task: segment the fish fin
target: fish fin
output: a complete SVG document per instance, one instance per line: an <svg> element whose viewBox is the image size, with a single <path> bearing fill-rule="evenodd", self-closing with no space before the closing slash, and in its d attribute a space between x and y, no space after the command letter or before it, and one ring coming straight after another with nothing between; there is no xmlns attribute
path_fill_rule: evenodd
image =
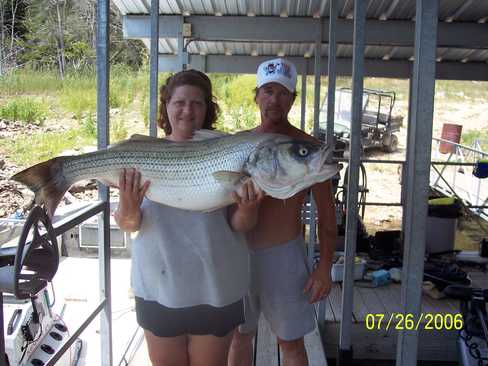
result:
<svg viewBox="0 0 488 366"><path fill-rule="evenodd" d="M246 174L241 172L229 171L217 171L212 173L213 177L217 181L223 186L230 189L234 190L238 188L242 183L246 179L250 177Z"/></svg>
<svg viewBox="0 0 488 366"><path fill-rule="evenodd" d="M127 144L128 145L129 145L135 142L139 142L144 141L148 142L167 143L174 143L166 139L154 137L140 134L134 134L128 139L117 142L108 146L107 148L112 150L125 149Z"/></svg>
<svg viewBox="0 0 488 366"><path fill-rule="evenodd" d="M134 134L130 136L129 140L146 141L155 141L164 140L164 139L156 137L140 134Z"/></svg>
<svg viewBox="0 0 488 366"><path fill-rule="evenodd" d="M194 134L191 140L194 141L200 141L227 136L229 134L219 131L205 129L201 129L199 130L194 131Z"/></svg>
<svg viewBox="0 0 488 366"><path fill-rule="evenodd" d="M204 129L195 130L193 136L191 140L194 141L201 141L209 139L222 137L228 135L228 134L220 131ZM144 141L158 141L171 142L170 140L139 134L132 134L129 140Z"/></svg>
<svg viewBox="0 0 488 366"><path fill-rule="evenodd" d="M202 129L195 131L191 141L200 141L227 136L228 134L218 131L212 130ZM172 141L164 138L160 138L141 134L134 134L128 139L109 146L112 147L122 146L127 143L135 141L155 141L160 142L173 143Z"/></svg>
<svg viewBox="0 0 488 366"><path fill-rule="evenodd" d="M63 163L71 157L68 156L60 156L35 165L20 172L11 177L11 179L25 185L35 193L35 203L40 204L44 204L48 212L49 217L53 217L55 209L70 186L63 174Z"/></svg>

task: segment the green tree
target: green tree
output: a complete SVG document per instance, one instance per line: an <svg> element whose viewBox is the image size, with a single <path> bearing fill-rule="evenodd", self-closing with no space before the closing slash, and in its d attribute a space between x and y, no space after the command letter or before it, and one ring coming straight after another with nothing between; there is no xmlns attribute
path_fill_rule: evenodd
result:
<svg viewBox="0 0 488 366"><path fill-rule="evenodd" d="M25 32L23 25L26 7L26 0L0 0L0 76L17 64L17 57L21 50L19 42Z"/></svg>
<svg viewBox="0 0 488 366"><path fill-rule="evenodd" d="M26 32L21 39L23 50L21 57L21 63L29 65L36 69L43 68L55 68L59 70L59 76L63 79L67 70L79 70L87 67L92 68L95 63L96 35L96 0L29 0L26 16L24 21ZM138 40L123 40L121 15L114 5L111 5L110 16L110 64L123 64L128 65L134 69L138 69L148 57L144 45Z"/></svg>
<svg viewBox="0 0 488 366"><path fill-rule="evenodd" d="M251 129L257 125L257 117L256 119L257 108L254 99L255 77L254 75L242 75L232 79L225 86L225 91L223 92L223 96L227 111L230 117L233 130Z"/></svg>
<svg viewBox="0 0 488 366"><path fill-rule="evenodd" d="M51 67L55 65L58 68L61 79L64 79L66 65L65 50L65 44L66 26L69 24L68 17L73 7L72 1L66 0L47 0L43 1L35 0L31 0L25 21L28 32L24 40L25 48L23 59L27 62L39 63L43 65L47 64Z"/></svg>

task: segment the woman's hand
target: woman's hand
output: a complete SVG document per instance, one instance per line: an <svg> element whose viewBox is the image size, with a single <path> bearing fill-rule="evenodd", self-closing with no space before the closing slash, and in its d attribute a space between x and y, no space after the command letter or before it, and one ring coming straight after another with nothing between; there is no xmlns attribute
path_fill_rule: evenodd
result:
<svg viewBox="0 0 488 366"><path fill-rule="evenodd" d="M115 219L123 231L136 231L140 228L141 214L140 207L143 199L149 187L150 183L149 181L145 181L141 187L141 173L134 169L123 169L119 176L119 204L117 209L114 214Z"/></svg>

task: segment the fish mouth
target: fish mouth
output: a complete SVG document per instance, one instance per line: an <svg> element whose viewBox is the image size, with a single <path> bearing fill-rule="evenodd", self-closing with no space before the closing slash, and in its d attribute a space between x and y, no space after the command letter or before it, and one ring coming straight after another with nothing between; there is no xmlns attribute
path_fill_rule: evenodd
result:
<svg viewBox="0 0 488 366"><path fill-rule="evenodd" d="M331 145L325 144L320 147L319 154L320 158L318 164L319 167L322 168L326 165L331 165L333 164L332 157L333 153L333 149Z"/></svg>
<svg viewBox="0 0 488 366"><path fill-rule="evenodd" d="M320 148L316 168L316 173L314 174L316 181L324 181L329 179L336 175L340 168L339 164L332 160L333 156L333 147L330 145L322 145Z"/></svg>

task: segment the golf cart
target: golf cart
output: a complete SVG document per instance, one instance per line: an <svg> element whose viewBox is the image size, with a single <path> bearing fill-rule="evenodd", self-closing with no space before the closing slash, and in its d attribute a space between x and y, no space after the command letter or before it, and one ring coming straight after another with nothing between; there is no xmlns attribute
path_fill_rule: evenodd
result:
<svg viewBox="0 0 488 366"><path fill-rule="evenodd" d="M387 91L368 89L363 89L363 105L361 129L361 142L362 150L368 149L374 147L381 147L383 151L391 153L396 151L398 147L398 137L393 133L399 131L403 117L392 117L392 111L395 101L395 93L392 91ZM336 139L336 146L344 150L347 155L349 148L349 141L351 129L351 113L352 91L350 88L341 88L336 91L335 102L335 112L334 135ZM320 138L325 139L327 124L327 99L325 99L320 112Z"/></svg>

